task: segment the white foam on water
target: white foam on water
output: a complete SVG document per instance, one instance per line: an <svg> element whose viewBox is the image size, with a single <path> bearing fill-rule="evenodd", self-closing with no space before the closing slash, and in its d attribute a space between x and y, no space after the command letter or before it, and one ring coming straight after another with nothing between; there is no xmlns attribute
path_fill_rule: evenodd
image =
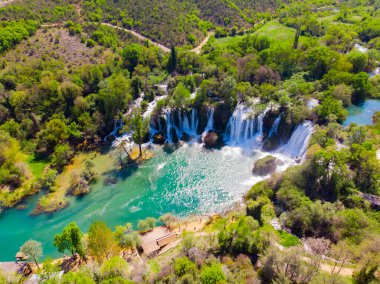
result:
<svg viewBox="0 0 380 284"><path fill-rule="evenodd" d="M165 164L166 163L160 163L157 167L157 171L159 171L164 168Z"/></svg>

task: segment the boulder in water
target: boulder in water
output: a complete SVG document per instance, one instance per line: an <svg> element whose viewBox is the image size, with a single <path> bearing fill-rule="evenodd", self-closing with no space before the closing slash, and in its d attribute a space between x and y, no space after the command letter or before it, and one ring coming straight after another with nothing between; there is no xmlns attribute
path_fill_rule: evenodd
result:
<svg viewBox="0 0 380 284"><path fill-rule="evenodd" d="M275 157L271 156L267 156L263 158L256 161L253 169L252 172L254 175L265 176L275 171L277 167L277 160Z"/></svg>
<svg viewBox="0 0 380 284"><path fill-rule="evenodd" d="M276 135L273 136L265 140L262 146L262 149L265 151L272 151L280 147L281 145L281 141L280 136L276 134Z"/></svg>
<svg viewBox="0 0 380 284"><path fill-rule="evenodd" d="M191 140L191 136L189 134L185 133L183 133L181 140L187 142Z"/></svg>
<svg viewBox="0 0 380 284"><path fill-rule="evenodd" d="M164 144L166 139L165 138L162 134L158 133L157 133L153 135L153 143L161 145Z"/></svg>
<svg viewBox="0 0 380 284"><path fill-rule="evenodd" d="M207 148L214 148L220 146L220 138L218 134L214 131L209 131L209 132L205 134L202 138L204 145Z"/></svg>

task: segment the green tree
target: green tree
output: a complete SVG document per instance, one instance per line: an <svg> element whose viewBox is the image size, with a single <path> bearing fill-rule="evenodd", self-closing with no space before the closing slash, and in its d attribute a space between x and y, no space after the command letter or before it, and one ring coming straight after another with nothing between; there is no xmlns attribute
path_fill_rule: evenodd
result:
<svg viewBox="0 0 380 284"><path fill-rule="evenodd" d="M200 277L202 284L214 284L223 283L226 279L225 275L220 264L216 263L213 263L209 266L203 266L201 270Z"/></svg>
<svg viewBox="0 0 380 284"><path fill-rule="evenodd" d="M367 68L368 62L368 55L365 53L357 51L353 51L348 54L348 59L351 64L352 64L354 73L357 73L365 71L366 66Z"/></svg>
<svg viewBox="0 0 380 284"><path fill-rule="evenodd" d="M308 54L307 59L307 65L308 63L310 77L314 79L321 79L325 73L326 74L329 71L332 66L335 57L336 57L335 53L325 46L321 47L318 47L313 50Z"/></svg>
<svg viewBox="0 0 380 284"><path fill-rule="evenodd" d="M354 273L353 278L355 284L363 284L374 283L378 283L378 278L376 275L379 267L379 263L372 263L369 261L364 265L359 269L359 270Z"/></svg>
<svg viewBox="0 0 380 284"><path fill-rule="evenodd" d="M135 143L138 144L139 148L139 159L142 155L142 145L146 136L148 132L148 121L144 119L141 113L141 109L137 109L131 116L128 122L128 127L131 131L132 133L132 137Z"/></svg>
<svg viewBox="0 0 380 284"><path fill-rule="evenodd" d="M172 46L168 61L167 68L167 69L169 73L173 73L176 70L177 66L177 55L176 50L174 46Z"/></svg>
<svg viewBox="0 0 380 284"><path fill-rule="evenodd" d="M101 278L104 280L111 280L116 278L121 277L124 279L127 278L128 270L128 265L126 261L122 258L119 256L113 256L113 257L103 263L100 269ZM120 283L116 281L114 282L110 281L113 283Z"/></svg>
<svg viewBox="0 0 380 284"><path fill-rule="evenodd" d="M235 221L228 225L222 230L219 232L218 237L219 244L222 250L229 253L236 255L243 253L258 253L257 246L257 237L254 232L259 226L258 222L250 216L241 216Z"/></svg>
<svg viewBox="0 0 380 284"><path fill-rule="evenodd" d="M127 223L126 225L122 226L116 226L115 229L115 238L118 242L120 247L127 249L131 249L134 250L140 243L139 235L134 231L131 223Z"/></svg>
<svg viewBox="0 0 380 284"><path fill-rule="evenodd" d="M255 200L251 200L247 202L247 215L249 215L259 222L260 226L264 225L263 224L262 214L263 208L265 205L270 204L270 201L268 197L264 196L260 197Z"/></svg>
<svg viewBox="0 0 380 284"><path fill-rule="evenodd" d="M318 108L317 112L320 120L322 122L327 122L329 118L330 114L335 116L337 121L339 122L343 122L347 116L348 112L344 109L342 105L342 101L332 98L334 97L328 96L323 101Z"/></svg>
<svg viewBox="0 0 380 284"><path fill-rule="evenodd" d="M179 83L175 89L173 95L174 103L174 107L180 108L184 107L188 104L190 97L190 91L185 87L183 83Z"/></svg>
<svg viewBox="0 0 380 284"><path fill-rule="evenodd" d="M352 80L352 84L354 91L353 97L352 99L354 103L360 103L364 101L366 97L370 95L371 90L371 86L369 82L369 78L368 74L364 72L360 72L354 76Z"/></svg>
<svg viewBox="0 0 380 284"><path fill-rule="evenodd" d="M20 169L20 163L24 158L20 148L21 148L19 142L15 139L10 136L6 131L0 130L0 185L5 185L9 186L13 188L20 186L22 182L22 178L24 174Z"/></svg>
<svg viewBox="0 0 380 284"><path fill-rule="evenodd" d="M53 153L51 157L52 159L52 163L54 166L60 170L62 170L65 165L69 164L74 154L74 152L72 151L70 146L66 143L62 144L60 144L56 146Z"/></svg>
<svg viewBox="0 0 380 284"><path fill-rule="evenodd" d="M112 256L116 254L117 248L117 242L113 233L109 227L105 223L100 221L95 221L97 222L92 223L88 232L88 250L91 255L99 262L103 262L105 260L109 260Z"/></svg>
<svg viewBox="0 0 380 284"><path fill-rule="evenodd" d="M43 268L41 271L40 275L40 279L41 283L58 283L58 274L60 270L60 267L56 264L52 258L48 258L44 260L43 264Z"/></svg>
<svg viewBox="0 0 380 284"><path fill-rule="evenodd" d="M62 253L66 250L70 251L73 257L75 253L78 253L83 258L85 254L83 246L82 239L83 234L80 230L78 226L74 221L66 226L61 234L56 234L54 242L54 246L57 247L58 251Z"/></svg>
<svg viewBox="0 0 380 284"><path fill-rule="evenodd" d="M78 117L79 128L85 140L90 139L94 139L96 135L97 130L98 130L96 125L94 123L92 118L88 112L85 112Z"/></svg>
<svg viewBox="0 0 380 284"><path fill-rule="evenodd" d="M129 45L123 49L122 54L124 62L124 63L128 69L131 73L133 72L135 68L138 64L141 59L142 55L142 49L140 45L138 44L131 44Z"/></svg>
<svg viewBox="0 0 380 284"><path fill-rule="evenodd" d="M151 217L149 217L144 220L140 220L138 223L138 227L140 231L148 231L152 229L153 229L156 224L156 219Z"/></svg>
<svg viewBox="0 0 380 284"><path fill-rule="evenodd" d="M331 93L334 98L342 101L344 107L346 107L350 105L353 91L351 87L344 84L340 84L333 87L332 93Z"/></svg>
<svg viewBox="0 0 380 284"><path fill-rule="evenodd" d="M220 86L220 93L223 98L228 106L233 107L237 102L237 95L236 86L237 84L235 79L231 76L229 77L228 77L224 80L223 81Z"/></svg>
<svg viewBox="0 0 380 284"><path fill-rule="evenodd" d="M80 270L75 272L71 271L63 275L61 282L63 284L73 284L73 283L77 284L81 283L82 284L93 284L97 283L92 279L92 276L90 272L86 270Z"/></svg>
<svg viewBox="0 0 380 284"><path fill-rule="evenodd" d="M125 107L132 97L129 93L130 87L129 81L122 75L120 74L109 78L102 83L102 86L99 92L99 99L101 103L102 111L104 115L105 122L107 130L111 130L115 118L118 113L124 111Z"/></svg>
<svg viewBox="0 0 380 284"><path fill-rule="evenodd" d="M38 134L38 151L41 153L47 153L52 152L55 146L66 141L69 137L69 132L68 127L62 119L58 118L53 118L47 122L45 129L41 130Z"/></svg>
<svg viewBox="0 0 380 284"><path fill-rule="evenodd" d="M186 274L190 274L194 276L195 276L196 270L196 265L191 260L186 257L183 257L175 259L174 264L174 268L175 272L178 277L181 277Z"/></svg>
<svg viewBox="0 0 380 284"><path fill-rule="evenodd" d="M77 85L70 81L64 81L61 85L61 91L66 103L66 105L65 114L67 118L71 113L71 109L74 105L74 101L76 97L82 95L83 89Z"/></svg>
<svg viewBox="0 0 380 284"><path fill-rule="evenodd" d="M350 148L351 155L350 156L350 164L353 169L355 173L355 182L361 191L377 195L380 195L380 164L376 156L376 148L369 142L365 142L362 144L352 144Z"/></svg>
<svg viewBox="0 0 380 284"><path fill-rule="evenodd" d="M349 173L350 173L347 165L348 157L347 153L343 151L325 150L321 150L315 154L308 170L310 174L307 177L310 189L310 194L313 192L318 194L319 197L330 201L335 201L345 194L344 190L347 190L351 187L350 182Z"/></svg>
<svg viewBox="0 0 380 284"><path fill-rule="evenodd" d="M28 259L32 259L39 268L38 261L38 260L43 254L42 244L41 243L34 240L30 240L26 242L21 246L20 251L28 257Z"/></svg>

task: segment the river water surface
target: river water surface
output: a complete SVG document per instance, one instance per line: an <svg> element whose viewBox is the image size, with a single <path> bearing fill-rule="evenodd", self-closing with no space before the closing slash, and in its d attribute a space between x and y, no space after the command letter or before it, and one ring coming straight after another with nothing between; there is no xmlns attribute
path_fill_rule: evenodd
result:
<svg viewBox="0 0 380 284"><path fill-rule="evenodd" d="M118 176L118 181L115 185L105 186L103 176L92 186L91 191L88 195L80 198L70 198L70 204L67 208L50 215L29 216L39 197L33 197L27 201L25 210L12 209L3 213L0 218L0 261L12 260L21 245L28 239L34 239L43 242L44 256L56 257L60 255L53 246L54 235L60 232L69 222L76 221L83 231L87 231L91 223L96 220L103 220L111 227L129 222L136 224L138 220L151 216L156 218L165 213L169 212L181 217L197 214L208 214L225 210L236 202L240 202L243 195L252 185L264 178L251 175L251 170L255 160L265 155L259 151L245 152L242 148L232 147L225 147L220 150L206 150L198 143L184 145L178 148L166 151L161 147L155 148L156 156L142 165L138 169ZM285 167L292 163L290 159L278 154L286 162Z"/></svg>

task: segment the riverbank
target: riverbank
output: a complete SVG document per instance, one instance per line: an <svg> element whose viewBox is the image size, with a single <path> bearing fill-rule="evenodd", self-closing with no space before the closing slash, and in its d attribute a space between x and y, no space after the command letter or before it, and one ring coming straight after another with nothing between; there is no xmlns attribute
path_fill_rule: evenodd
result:
<svg viewBox="0 0 380 284"><path fill-rule="evenodd" d="M139 234L142 242L142 246L148 242L154 241L166 234L176 234L177 238L163 247L154 255L149 256L144 254L140 255L137 251L132 252L120 251L120 257L125 260L128 264L131 270L137 269L137 267L145 266L149 266L156 262L161 267L173 260L173 258L177 258L181 256L181 250L184 240L194 242L207 243L214 238L226 224L225 221L238 212L232 210L222 216L193 216L179 220L177 224L172 229L162 226L155 227L147 233ZM317 255L309 251L303 243L302 245L303 253L302 261L309 264L318 265L320 270L331 275L341 276L351 278L356 268L348 264L341 265L339 261L329 258L327 258L323 255ZM78 257L74 258L66 256L52 260L54 264L58 265L60 272L56 272L56 276L61 278L63 274L72 271L77 271L81 267L93 267L97 264L90 258L85 262ZM25 264L10 262L0 262L0 268L6 276L16 273L21 276ZM41 263L39 271L34 265L33 272L26 278L25 283L37 283L44 265ZM271 244L279 249L283 253L291 253L298 243L285 247L278 243L275 239L270 239ZM321 257L321 262L315 262L315 258ZM334 265L334 262L339 263L339 268ZM237 209L233 210L240 210L243 208Z"/></svg>

